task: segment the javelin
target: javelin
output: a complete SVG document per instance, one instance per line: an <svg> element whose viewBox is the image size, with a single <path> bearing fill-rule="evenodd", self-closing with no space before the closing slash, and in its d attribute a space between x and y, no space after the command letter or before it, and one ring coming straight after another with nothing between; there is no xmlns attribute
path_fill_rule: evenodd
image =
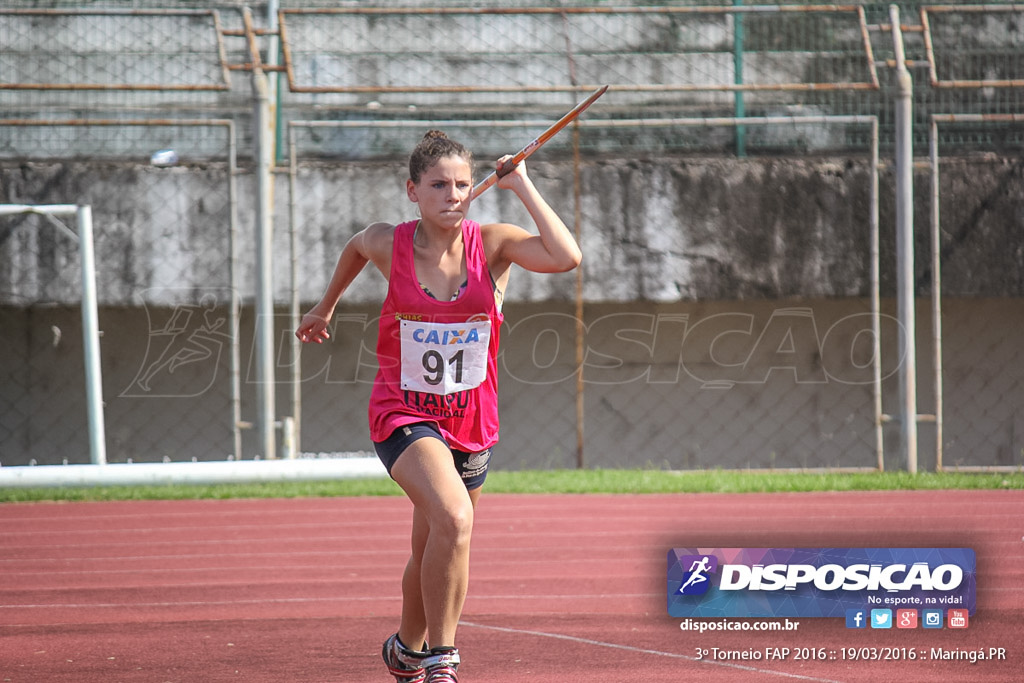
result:
<svg viewBox="0 0 1024 683"><path fill-rule="evenodd" d="M513 156L502 164L499 169L491 173L473 188L472 197L473 200L497 182L499 178L513 171L516 166L534 152L576 118L595 101L606 92L609 86L604 85L576 106L559 120Z"/></svg>

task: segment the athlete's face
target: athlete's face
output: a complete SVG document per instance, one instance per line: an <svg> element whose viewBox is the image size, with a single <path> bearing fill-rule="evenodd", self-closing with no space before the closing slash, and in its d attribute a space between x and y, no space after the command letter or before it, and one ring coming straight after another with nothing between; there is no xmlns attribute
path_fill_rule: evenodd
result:
<svg viewBox="0 0 1024 683"><path fill-rule="evenodd" d="M470 165L460 156L448 156L440 159L423 173L418 183L414 183L411 179L407 181L407 192L410 200L419 205L421 219L442 227L455 228L461 227L462 222L469 210L472 187L472 175Z"/></svg>

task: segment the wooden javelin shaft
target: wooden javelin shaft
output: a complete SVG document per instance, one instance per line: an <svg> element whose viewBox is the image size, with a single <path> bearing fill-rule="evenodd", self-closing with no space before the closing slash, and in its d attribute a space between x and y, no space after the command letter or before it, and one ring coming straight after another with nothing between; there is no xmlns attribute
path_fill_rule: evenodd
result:
<svg viewBox="0 0 1024 683"><path fill-rule="evenodd" d="M491 173L473 188L472 195L473 200L496 183L498 179L511 172L521 162L532 154L550 139L574 120L595 101L606 92L609 86L605 84L576 106L539 136L502 164L501 168Z"/></svg>

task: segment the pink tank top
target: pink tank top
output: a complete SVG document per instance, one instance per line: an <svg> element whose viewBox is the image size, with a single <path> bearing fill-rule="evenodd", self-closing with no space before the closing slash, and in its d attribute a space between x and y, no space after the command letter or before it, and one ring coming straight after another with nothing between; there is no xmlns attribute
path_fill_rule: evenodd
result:
<svg viewBox="0 0 1024 683"><path fill-rule="evenodd" d="M483 451L497 443L499 427L497 403L497 353L503 316L496 304L494 290L478 223L464 219L462 228L468 283L453 301L438 301L422 290L415 272L413 242L416 220L395 226L388 292L382 307L377 348L379 368L370 399L368 413L372 441L385 441L397 427L420 421L435 422L451 448L469 452Z"/></svg>

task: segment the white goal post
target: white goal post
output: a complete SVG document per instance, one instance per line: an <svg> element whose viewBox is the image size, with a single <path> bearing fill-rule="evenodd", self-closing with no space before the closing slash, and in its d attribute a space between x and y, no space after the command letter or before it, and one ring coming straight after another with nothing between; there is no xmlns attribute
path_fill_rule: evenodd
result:
<svg viewBox="0 0 1024 683"><path fill-rule="evenodd" d="M82 295L81 304L90 454L90 465L18 466L0 468L0 487L11 488L112 485L204 484L294 480L311 481L366 477L385 477L387 472L373 454L354 453L341 457L272 461L249 461L119 464L107 464L100 352L92 214L91 206L0 204L0 217L30 214L44 217L58 230L78 243L80 256ZM73 230L60 219L74 216L77 230Z"/></svg>
<svg viewBox="0 0 1024 683"><path fill-rule="evenodd" d="M81 303L86 392L89 432L90 460L93 465L106 465L105 423L104 419L100 354L92 215L91 207L87 205L36 205L0 204L0 216L31 214L44 216L59 230L79 243L82 293ZM59 218L75 216L77 233L66 226Z"/></svg>

